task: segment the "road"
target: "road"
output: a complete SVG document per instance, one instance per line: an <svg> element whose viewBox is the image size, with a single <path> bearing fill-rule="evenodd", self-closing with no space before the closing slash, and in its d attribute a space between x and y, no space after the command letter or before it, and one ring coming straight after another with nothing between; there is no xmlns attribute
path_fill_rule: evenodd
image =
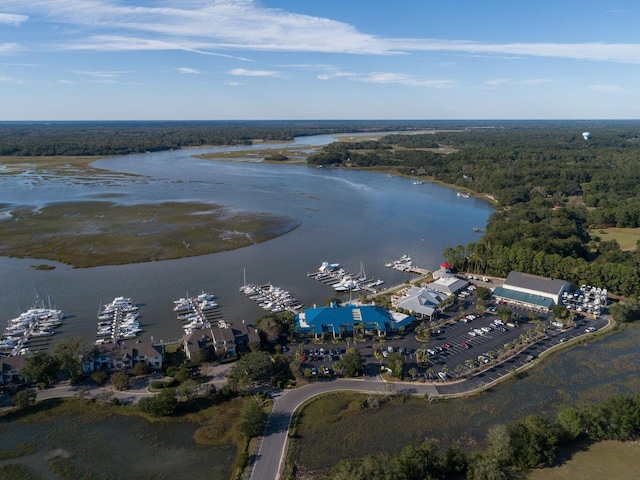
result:
<svg viewBox="0 0 640 480"><path fill-rule="evenodd" d="M287 435L293 412L305 401L317 395L335 391L354 391L381 394L388 393L437 395L437 391L434 385L406 383L389 384L381 379L374 379L370 377L366 379L341 379L312 383L296 389L278 392L274 397L274 406L268 420L262 441L254 463L251 478L253 480L273 480L279 478L286 454L287 440Z"/></svg>

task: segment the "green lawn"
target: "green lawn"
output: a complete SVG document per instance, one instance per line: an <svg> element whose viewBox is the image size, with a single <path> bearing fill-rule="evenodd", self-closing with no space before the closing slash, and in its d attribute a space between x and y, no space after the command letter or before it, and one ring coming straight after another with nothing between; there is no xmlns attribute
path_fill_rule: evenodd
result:
<svg viewBox="0 0 640 480"><path fill-rule="evenodd" d="M610 228L594 230L590 232L592 238L597 238L601 241L609 241L616 240L620 246L621 250L626 251L631 251L636 249L638 240L640 240L640 228L626 228L610 227Z"/></svg>
<svg viewBox="0 0 640 480"><path fill-rule="evenodd" d="M640 453L640 444L633 442L604 441L589 446L584 450L573 453L565 463L557 467L535 470L526 477L527 480L571 480L575 479L586 480L601 480L605 479L630 480L638 478L638 457Z"/></svg>

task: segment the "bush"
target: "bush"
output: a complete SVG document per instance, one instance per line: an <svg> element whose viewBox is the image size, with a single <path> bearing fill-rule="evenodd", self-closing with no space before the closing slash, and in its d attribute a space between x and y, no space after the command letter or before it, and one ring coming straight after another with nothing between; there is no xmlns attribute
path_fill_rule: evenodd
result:
<svg viewBox="0 0 640 480"><path fill-rule="evenodd" d="M155 390L160 390L177 386L180 383L175 379L171 379L173 380L167 381L155 380L150 383L150 387Z"/></svg>
<svg viewBox="0 0 640 480"><path fill-rule="evenodd" d="M90 377L93 382L100 386L104 385L107 381L109 377L108 373L103 370L99 370L92 373Z"/></svg>
<svg viewBox="0 0 640 480"><path fill-rule="evenodd" d="M137 403L140 410L154 417L172 416L177 406L177 401L174 389L165 389L160 393L152 397L147 397L143 398Z"/></svg>
<svg viewBox="0 0 640 480"><path fill-rule="evenodd" d="M138 362L133 366L132 371L133 375L137 376L148 375L151 371L151 369L149 365L145 362Z"/></svg>

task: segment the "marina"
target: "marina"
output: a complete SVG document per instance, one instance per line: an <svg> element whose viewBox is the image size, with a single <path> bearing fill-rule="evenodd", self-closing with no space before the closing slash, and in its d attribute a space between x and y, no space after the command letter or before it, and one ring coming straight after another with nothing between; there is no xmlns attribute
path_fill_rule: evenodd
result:
<svg viewBox="0 0 640 480"><path fill-rule="evenodd" d="M103 306L99 312L98 317L98 325L95 343L97 345L112 343L118 343L118 340L134 338L142 332L139 321L138 306L134 304L131 298L118 296L110 303Z"/></svg>
<svg viewBox="0 0 640 480"><path fill-rule="evenodd" d="M177 313L177 317L185 334L189 335L201 328L209 328L213 325L223 328L228 327L229 323L224 320L218 308L219 304L215 301L215 295L202 291L199 295L191 297L188 295L173 301L173 311Z"/></svg>
<svg viewBox="0 0 640 480"><path fill-rule="evenodd" d="M48 343L56 332L56 329L61 326L66 315L60 310L52 308L36 307L34 307L22 313L17 317L9 320L7 325L0 340L0 352L9 355L24 355L34 351L42 350L48 348Z"/></svg>
<svg viewBox="0 0 640 480"><path fill-rule="evenodd" d="M332 287L337 292L355 292L365 290L371 293L376 293L384 281L380 279L367 278L362 262L359 274L354 274L347 271L336 263L330 263L326 261L322 263L317 272L309 273L308 276L325 284Z"/></svg>
<svg viewBox="0 0 640 480"><path fill-rule="evenodd" d="M240 287L240 292L258 304L263 309L270 312L277 313L288 311L296 313L302 308L302 304L287 291L270 283L262 285L250 284L246 284Z"/></svg>

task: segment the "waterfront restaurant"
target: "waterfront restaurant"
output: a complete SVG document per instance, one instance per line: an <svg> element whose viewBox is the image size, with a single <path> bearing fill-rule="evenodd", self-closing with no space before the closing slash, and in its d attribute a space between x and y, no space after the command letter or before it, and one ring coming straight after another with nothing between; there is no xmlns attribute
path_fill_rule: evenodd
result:
<svg viewBox="0 0 640 480"><path fill-rule="evenodd" d="M306 309L295 316L295 329L302 334L312 334L317 338L329 334L335 338L342 337L353 332L356 326L363 325L365 334L376 334L380 336L386 336L388 332L392 332L407 326L413 321L415 317L395 312L391 313L382 307L374 305L352 305L338 306L334 302L332 306Z"/></svg>

